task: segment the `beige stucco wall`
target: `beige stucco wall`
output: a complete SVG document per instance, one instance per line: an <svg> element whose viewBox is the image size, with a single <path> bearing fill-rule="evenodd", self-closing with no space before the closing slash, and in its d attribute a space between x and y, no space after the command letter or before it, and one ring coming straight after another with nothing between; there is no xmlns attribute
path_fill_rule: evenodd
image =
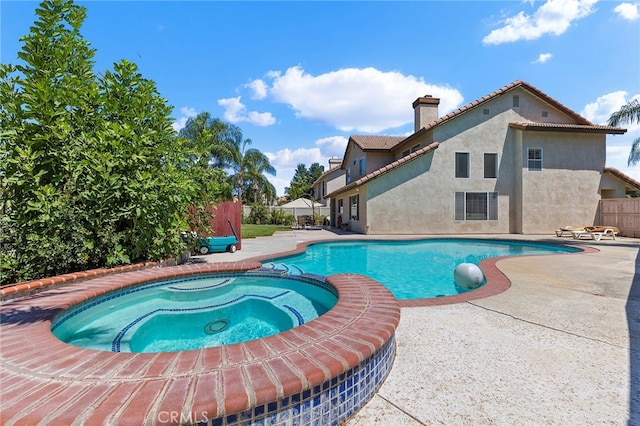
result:
<svg viewBox="0 0 640 426"><path fill-rule="evenodd" d="M356 188L336 196L332 203L335 202L335 223L337 223L339 216L342 216L342 223L349 223L349 230L359 233L366 234L368 231L366 226L367 220L367 208L365 200L366 196L361 188ZM349 196L359 194L359 220L350 220L350 213ZM338 213L337 207L339 199L343 200L344 211L342 215Z"/></svg>
<svg viewBox="0 0 640 426"><path fill-rule="evenodd" d="M346 169L350 169L350 182L346 182L348 183L352 182L358 179L359 175L359 167L358 160L365 156L364 151L354 144L349 150L343 161L346 174ZM354 160L357 164L354 165Z"/></svg>
<svg viewBox="0 0 640 426"><path fill-rule="evenodd" d="M626 198L626 186L624 182L608 173L602 175L600 187L600 194L603 199L616 198Z"/></svg>
<svg viewBox="0 0 640 426"><path fill-rule="evenodd" d="M441 144L433 153L419 158L366 183L361 189L361 219L366 218L361 231L373 234L515 233L550 233L559 226L570 224L591 224L595 216L599 194L600 172L604 166L605 152L605 135L577 135L572 133L520 131L509 128L508 122L532 120L539 121L572 122L565 115L522 90L503 96L435 128L433 132L416 141L424 144L437 140ZM454 195L456 191L477 192L498 192L498 221L454 221ZM526 150L528 146L543 148L544 168L542 172L526 172ZM455 152L468 152L470 156L470 179L455 178ZM499 175L494 179L484 179L484 153L498 153ZM520 108L512 108L512 95L520 94ZM542 117L542 111L547 111L547 117ZM483 113L485 108L489 109L489 114Z"/></svg>
<svg viewBox="0 0 640 426"><path fill-rule="evenodd" d="M394 161L394 156L388 152L384 152L368 151L365 166L365 175L379 169L390 163Z"/></svg>
<svg viewBox="0 0 640 426"><path fill-rule="evenodd" d="M599 192L602 170L605 164L605 136L596 134L582 135L571 133L543 132L523 132L522 203L522 233L548 233L559 227L569 225L594 225L600 196ZM543 148L543 172L529 171L526 163L527 147Z"/></svg>

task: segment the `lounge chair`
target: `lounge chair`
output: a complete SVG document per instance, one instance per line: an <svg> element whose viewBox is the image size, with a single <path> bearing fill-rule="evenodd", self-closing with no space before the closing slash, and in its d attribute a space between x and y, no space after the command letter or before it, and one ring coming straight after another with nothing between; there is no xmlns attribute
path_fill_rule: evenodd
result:
<svg viewBox="0 0 640 426"><path fill-rule="evenodd" d="M603 236L610 236L614 241L619 233L619 229L614 226L588 226L581 230L571 231L572 235L574 239L579 239L583 236L588 236L592 239L596 241L600 241Z"/></svg>
<svg viewBox="0 0 640 426"><path fill-rule="evenodd" d="M566 226L556 230L555 233L557 237L562 237L566 232L568 235L572 235L572 232L577 231L582 231L587 227L585 226Z"/></svg>

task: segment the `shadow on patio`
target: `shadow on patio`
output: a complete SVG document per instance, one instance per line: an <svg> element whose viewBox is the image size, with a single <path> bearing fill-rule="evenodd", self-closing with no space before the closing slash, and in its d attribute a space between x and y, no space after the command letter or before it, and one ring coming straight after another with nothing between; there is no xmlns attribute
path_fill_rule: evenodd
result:
<svg viewBox="0 0 640 426"><path fill-rule="evenodd" d="M640 424L640 249L635 260L635 270L633 279L626 305L626 313L629 331L630 390L629 401L629 425Z"/></svg>

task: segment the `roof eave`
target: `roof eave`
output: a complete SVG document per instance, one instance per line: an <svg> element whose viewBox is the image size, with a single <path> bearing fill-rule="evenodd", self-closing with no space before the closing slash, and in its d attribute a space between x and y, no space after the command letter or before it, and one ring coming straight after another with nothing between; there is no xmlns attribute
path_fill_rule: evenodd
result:
<svg viewBox="0 0 640 426"><path fill-rule="evenodd" d="M402 165L414 160L430 152L432 152L439 147L439 142L434 142L429 145L418 150L389 164L366 175L353 182L350 183L335 191L326 195L325 198L333 198L338 195L360 186L367 182L391 171Z"/></svg>
<svg viewBox="0 0 640 426"><path fill-rule="evenodd" d="M620 135L626 133L627 129L608 126L586 125L560 125L552 123L534 123L512 122L508 124L510 128L526 131L551 132L585 133L606 134L616 134Z"/></svg>

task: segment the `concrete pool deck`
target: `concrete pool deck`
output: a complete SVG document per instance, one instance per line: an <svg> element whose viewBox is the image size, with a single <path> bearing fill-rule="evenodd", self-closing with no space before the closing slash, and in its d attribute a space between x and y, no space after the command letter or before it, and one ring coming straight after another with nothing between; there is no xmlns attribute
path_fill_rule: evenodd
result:
<svg viewBox="0 0 640 426"><path fill-rule="evenodd" d="M396 331L396 359L390 374L372 400L347 422L347 426L445 424L449 425L508 424L640 424L640 356L640 239L621 238L617 240L581 241L553 236L487 235L459 236L461 238L495 238L557 242L594 248L590 253L520 257L499 260L496 265L510 280L511 286L507 291L486 298L448 305L402 308L399 325ZM193 263L239 262L293 250L297 244L326 239L378 239L382 237L318 230L293 230L266 237L244 240L241 251L194 257ZM422 236L385 236L384 238L418 238Z"/></svg>
<svg viewBox="0 0 640 426"><path fill-rule="evenodd" d="M628 238L594 241L551 236L519 235L486 235L490 238L559 242L595 248L596 252L579 254L517 257L499 260L496 265L510 280L511 286L506 292L486 298L451 305L402 308L400 323L396 332L397 352L392 371L374 398L348 422L347 426L362 426L374 424L417 425L539 424L550 425L640 424L640 240ZM290 250L299 243L316 240L337 238L335 233L323 230L293 231L245 241L242 250L234 254L213 254L197 258L214 262L253 257ZM338 238L381 238L347 233ZM398 238L419 238L419 236L394 236Z"/></svg>

